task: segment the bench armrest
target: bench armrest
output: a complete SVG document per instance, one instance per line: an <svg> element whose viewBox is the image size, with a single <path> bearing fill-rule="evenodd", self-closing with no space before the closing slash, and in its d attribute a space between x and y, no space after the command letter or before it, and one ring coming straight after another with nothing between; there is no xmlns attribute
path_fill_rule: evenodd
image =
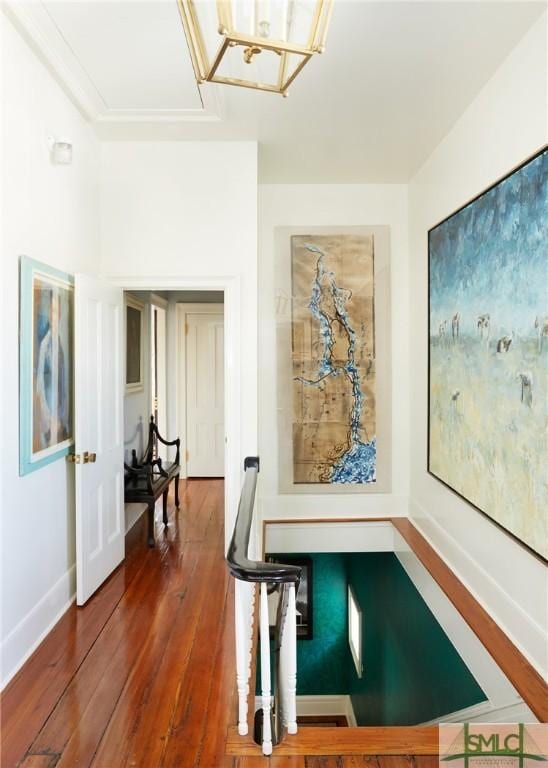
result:
<svg viewBox="0 0 548 768"><path fill-rule="evenodd" d="M159 458L151 462L149 466L152 468L155 465L157 465L159 472L160 475L166 478L169 477L168 473L163 469L161 456Z"/></svg>
<svg viewBox="0 0 548 768"><path fill-rule="evenodd" d="M176 446L177 450L176 452L175 463L180 465L180 438L170 441L166 440L159 432L158 428L151 416L150 429L156 435L157 440L167 447Z"/></svg>
<svg viewBox="0 0 548 768"><path fill-rule="evenodd" d="M124 464L124 468L126 473L126 477L141 478L145 478L147 482L147 488L149 492L152 492L152 467L149 465L134 467L129 466L125 461Z"/></svg>
<svg viewBox="0 0 548 768"><path fill-rule="evenodd" d="M175 459L175 464L180 464L180 437L173 441L165 441L157 432L157 437L162 444L166 446L175 446L177 447Z"/></svg>

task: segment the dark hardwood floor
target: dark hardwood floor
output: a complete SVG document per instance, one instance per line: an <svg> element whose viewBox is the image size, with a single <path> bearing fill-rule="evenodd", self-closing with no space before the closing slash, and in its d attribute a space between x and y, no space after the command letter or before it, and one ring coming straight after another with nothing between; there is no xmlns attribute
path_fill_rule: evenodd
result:
<svg viewBox="0 0 548 768"><path fill-rule="evenodd" d="M170 522L167 534L157 525L157 547L151 551L147 546L144 515L127 536L127 559L83 608L71 607L1 695L1 768L205 768L415 768L437 767L437 757L375 756L285 756L273 757L225 755L228 728L236 722L233 589L223 558L223 483L219 480L181 481L181 508L178 515L170 498Z"/></svg>

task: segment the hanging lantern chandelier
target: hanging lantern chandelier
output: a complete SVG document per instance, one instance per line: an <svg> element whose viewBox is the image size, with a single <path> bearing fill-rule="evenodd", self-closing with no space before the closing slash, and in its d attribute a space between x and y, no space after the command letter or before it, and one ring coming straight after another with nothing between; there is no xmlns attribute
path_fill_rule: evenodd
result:
<svg viewBox="0 0 548 768"><path fill-rule="evenodd" d="M207 81L251 88L287 95L287 89L313 55L323 52L334 0L177 0L197 82L202 83Z"/></svg>

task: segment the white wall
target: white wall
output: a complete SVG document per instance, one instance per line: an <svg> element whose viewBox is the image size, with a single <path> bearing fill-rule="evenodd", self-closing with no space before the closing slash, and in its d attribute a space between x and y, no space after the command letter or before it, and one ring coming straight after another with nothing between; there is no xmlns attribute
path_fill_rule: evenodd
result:
<svg viewBox="0 0 548 768"><path fill-rule="evenodd" d="M237 311L227 321L226 331L230 337L236 329L240 344L229 350L228 368L238 372L241 383L238 397L238 413L227 414L227 426L233 442L227 447L234 457L233 466L227 467L228 522L234 518L240 491L241 467L244 456L257 454L257 149L256 142L106 142L101 147L101 272L106 276L127 280L126 287L164 290L168 288L220 290L228 279L230 289L225 296L225 308ZM168 336L173 339L174 312L168 309ZM169 429L178 422L170 412ZM168 382L168 395L171 399L171 388Z"/></svg>
<svg viewBox="0 0 548 768"><path fill-rule="evenodd" d="M544 565L482 515L426 473L427 417L427 230L539 149L547 140L547 58L546 13L521 41L413 179L409 187L411 323L409 341L411 357L411 429L409 449L411 457L411 515L453 568L540 670L548 670L546 638L548 591Z"/></svg>
<svg viewBox="0 0 548 768"><path fill-rule="evenodd" d="M261 511L264 518L296 517L379 516L407 514L409 476L408 436L409 404L408 386L409 370L407 343L409 294L407 239L407 185L357 185L259 185L259 308L259 442L261 461L260 486ZM278 494L278 483L276 319L275 304L275 227L332 226L362 226L387 224L390 228L390 249L392 357L392 490L391 494L314 495Z"/></svg>
<svg viewBox="0 0 548 768"><path fill-rule="evenodd" d="M3 395L1 399L2 437L1 561L2 565L2 682L8 679L71 599L75 591L74 572L75 553L73 468L61 459L24 477L18 476L18 303L19 256L24 254L71 273L96 271L99 251L99 215L98 182L99 147L92 130L0 10L2 30L3 97L2 188L2 315L1 319ZM72 166L53 166L45 140L48 134L68 138L74 145Z"/></svg>

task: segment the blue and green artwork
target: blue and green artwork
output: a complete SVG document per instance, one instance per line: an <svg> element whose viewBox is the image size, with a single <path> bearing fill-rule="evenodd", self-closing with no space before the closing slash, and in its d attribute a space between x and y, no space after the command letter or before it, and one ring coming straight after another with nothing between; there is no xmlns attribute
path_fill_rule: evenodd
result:
<svg viewBox="0 0 548 768"><path fill-rule="evenodd" d="M21 260L20 336L20 474L24 475L66 454L73 441L72 363L73 307L73 283L69 276L24 256Z"/></svg>
<svg viewBox="0 0 548 768"><path fill-rule="evenodd" d="M429 472L541 556L548 557L548 493L545 474L548 337L548 150L544 150L429 232Z"/></svg>
<svg viewBox="0 0 548 768"><path fill-rule="evenodd" d="M367 484L376 482L377 449L376 440L374 292L374 241L372 235L327 235L305 236L292 236L292 350L293 384L293 483Z"/></svg>

